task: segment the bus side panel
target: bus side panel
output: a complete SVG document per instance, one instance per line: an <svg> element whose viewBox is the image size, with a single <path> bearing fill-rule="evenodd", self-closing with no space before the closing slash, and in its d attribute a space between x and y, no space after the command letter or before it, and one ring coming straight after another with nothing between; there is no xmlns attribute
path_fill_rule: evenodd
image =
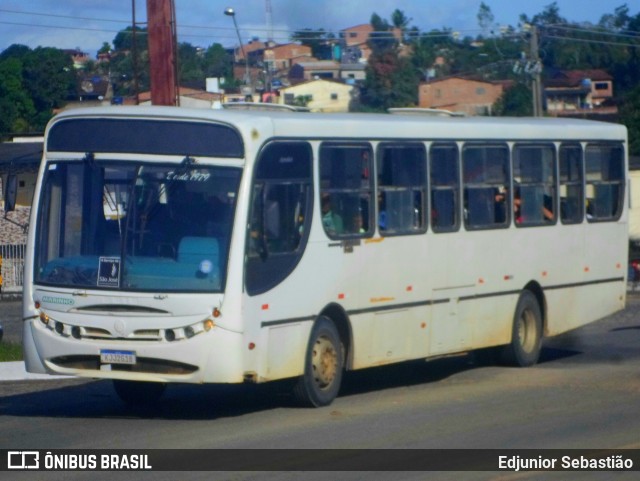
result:
<svg viewBox="0 0 640 481"><path fill-rule="evenodd" d="M296 267L284 281L263 293L250 296L245 293L243 297L243 311L242 315L245 320L245 371L248 375L256 376L258 382L294 377L303 374L305 356L309 337L314 321L324 307L333 300L337 300L340 286L337 278L342 267L342 250L337 248L328 248L326 242L316 242L310 239L302 257ZM350 289L345 293L345 297L355 297ZM256 345L252 350L246 349L249 344ZM352 283L351 288L357 287L357 283Z"/></svg>
<svg viewBox="0 0 640 481"><path fill-rule="evenodd" d="M428 254L427 236L424 234L395 237L375 237L371 240L365 240L361 246L355 246L353 255L360 256L358 279L360 291L360 305L368 311L353 321L354 325L354 367L380 365L396 362L418 357L427 357L429 350L429 327L431 316L431 306L427 303L430 292L430 283L433 276Z"/></svg>
<svg viewBox="0 0 640 481"><path fill-rule="evenodd" d="M264 373L264 380L269 380L295 377L303 374L305 356L308 334L308 329L305 329L302 323L291 324L271 327L266 330L267 344L266 367ZM311 323L306 323L309 327Z"/></svg>

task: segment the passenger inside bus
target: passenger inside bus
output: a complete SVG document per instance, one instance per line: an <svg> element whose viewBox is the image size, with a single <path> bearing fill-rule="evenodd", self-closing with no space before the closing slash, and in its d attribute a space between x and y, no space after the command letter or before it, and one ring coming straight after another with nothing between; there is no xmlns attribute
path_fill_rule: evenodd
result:
<svg viewBox="0 0 640 481"><path fill-rule="evenodd" d="M340 215L334 212L330 194L323 194L321 201L322 221L326 231L331 235L339 234L344 231L344 227L342 219Z"/></svg>
<svg viewBox="0 0 640 481"><path fill-rule="evenodd" d="M539 186L522 186L516 185L514 192L513 209L514 220L517 224L528 223L539 223L545 221L553 221L554 219L552 196L545 194L543 188ZM496 204L504 204L508 196L508 191L505 190L495 195Z"/></svg>

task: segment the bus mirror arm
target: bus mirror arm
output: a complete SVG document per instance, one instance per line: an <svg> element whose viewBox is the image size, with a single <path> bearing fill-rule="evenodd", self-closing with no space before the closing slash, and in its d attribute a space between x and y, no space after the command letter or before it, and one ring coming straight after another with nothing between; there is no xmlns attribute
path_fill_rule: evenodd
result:
<svg viewBox="0 0 640 481"><path fill-rule="evenodd" d="M5 220L7 213L15 210L16 201L17 197L17 176L14 174L8 174L6 181L6 186L4 189L4 202Z"/></svg>
<svg viewBox="0 0 640 481"><path fill-rule="evenodd" d="M15 209L17 198L17 190L18 188L17 175L13 174L9 174L7 177L4 192L4 220L10 223L22 228L24 233L26 233L28 229L28 223L22 224L8 217L9 212L15 211Z"/></svg>

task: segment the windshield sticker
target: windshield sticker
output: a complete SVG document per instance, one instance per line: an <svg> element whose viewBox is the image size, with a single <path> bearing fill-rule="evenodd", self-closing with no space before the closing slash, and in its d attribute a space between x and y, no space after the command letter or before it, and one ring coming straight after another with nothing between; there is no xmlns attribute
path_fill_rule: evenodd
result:
<svg viewBox="0 0 640 481"><path fill-rule="evenodd" d="M211 176L211 173L204 173L195 171L184 173L177 173L172 171L167 173L166 179L170 181L196 182L204 182L208 181Z"/></svg>
<svg viewBox="0 0 640 481"><path fill-rule="evenodd" d="M99 268L97 285L100 287L113 287L117 288L120 287L120 273L121 259L118 257L99 257Z"/></svg>

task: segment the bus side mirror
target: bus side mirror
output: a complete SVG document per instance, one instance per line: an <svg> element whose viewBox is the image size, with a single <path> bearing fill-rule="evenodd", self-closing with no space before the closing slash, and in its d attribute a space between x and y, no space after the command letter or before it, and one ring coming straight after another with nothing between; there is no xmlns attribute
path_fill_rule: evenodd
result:
<svg viewBox="0 0 640 481"><path fill-rule="evenodd" d="M18 187L17 176L14 174L9 174L6 180L6 184L4 190L4 207L5 213L8 212L14 211L15 209L17 194L17 185Z"/></svg>

